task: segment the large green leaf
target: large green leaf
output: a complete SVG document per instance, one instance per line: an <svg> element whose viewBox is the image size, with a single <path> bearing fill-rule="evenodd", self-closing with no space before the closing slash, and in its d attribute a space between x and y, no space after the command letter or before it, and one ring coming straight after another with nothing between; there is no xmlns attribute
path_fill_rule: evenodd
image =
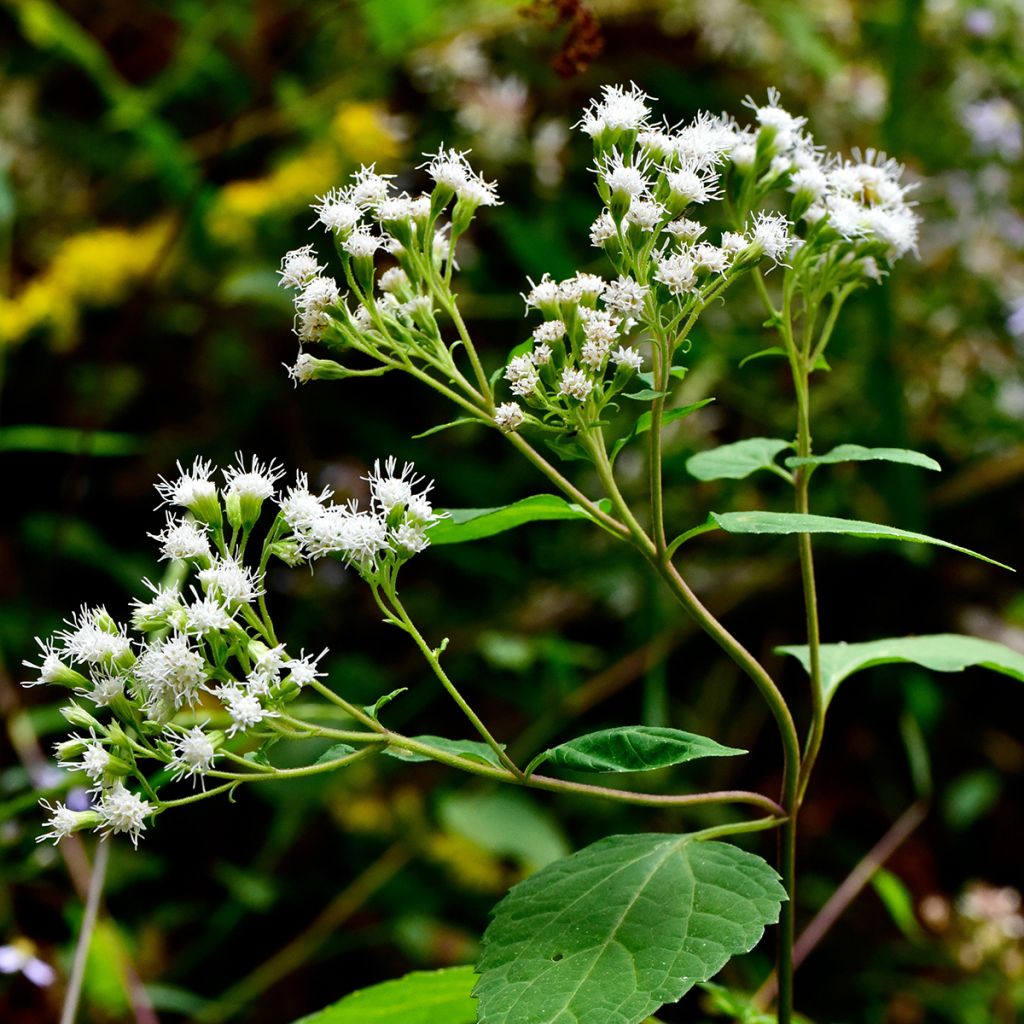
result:
<svg viewBox="0 0 1024 1024"><path fill-rule="evenodd" d="M745 750L725 746L702 736L666 727L628 726L607 729L585 735L544 751L533 760L527 770L528 774L545 761L576 771L587 772L625 772L654 770L702 758L745 754Z"/></svg>
<svg viewBox="0 0 1024 1024"><path fill-rule="evenodd" d="M293 1024L475 1024L477 1017L477 1000L471 995L475 974L471 965L431 971L416 971L394 980L384 982L349 994L333 1005L301 1019Z"/></svg>
<svg viewBox="0 0 1024 1024"><path fill-rule="evenodd" d="M531 522L557 520L592 519L582 507L569 503L557 495L543 494L529 497L505 506L490 508L464 509L448 509L447 516L431 527L429 533L433 545L461 543L486 538Z"/></svg>
<svg viewBox="0 0 1024 1024"><path fill-rule="evenodd" d="M826 644L820 646L821 686L826 704L830 701L840 683L856 672L875 666L896 663L911 663L938 672L958 672L970 667L983 667L1024 681L1024 655L999 643L974 637L954 634L937 634L921 636L885 639L867 642ZM778 647L776 652L796 657L810 671L809 649L804 645Z"/></svg>
<svg viewBox="0 0 1024 1024"><path fill-rule="evenodd" d="M495 752L484 742L468 740L454 740L431 735L422 735L411 738L447 754L452 754L473 761L489 764L495 767L501 767L500 762ZM426 762L432 760L428 755L398 747L385 747L382 752L391 757L410 762Z"/></svg>
<svg viewBox="0 0 1024 1024"><path fill-rule="evenodd" d="M723 842L702 842L689 835L636 834L609 837L551 865L513 888L495 909L477 969L482 976L473 993L480 999L479 1024L637 1024L665 1004L674 1002L696 984L711 979L733 955L753 949L768 924L776 922L785 893L774 870L762 859Z"/></svg>
<svg viewBox="0 0 1024 1024"><path fill-rule="evenodd" d="M941 466L937 461L922 453L907 449L889 448L868 448L855 444L842 444L824 454L805 457L790 457L785 460L785 466L792 468L803 466L813 466L854 461L883 461L910 465L941 472Z"/></svg>
<svg viewBox="0 0 1024 1024"><path fill-rule="evenodd" d="M626 445L644 433L649 432L652 425L652 412L648 409L638 417L629 434L616 440L610 452L610 458L612 462ZM663 426L669 423L687 416L714 401L714 398L707 398L694 403L665 411L662 417Z"/></svg>
<svg viewBox="0 0 1024 1024"><path fill-rule="evenodd" d="M1011 567L966 548L925 535L870 522L807 514L764 511L748 511L750 512L710 513L710 517L721 529L734 534L764 534L783 535L807 533L839 534L871 539L888 539L914 543L934 545L954 550L1002 568L1014 571Z"/></svg>
<svg viewBox="0 0 1024 1024"><path fill-rule="evenodd" d="M686 467L690 474L702 481L721 479L742 479L761 469L785 474L774 460L781 451L792 447L791 443L781 439L758 437L720 446L710 450L697 453L687 460Z"/></svg>

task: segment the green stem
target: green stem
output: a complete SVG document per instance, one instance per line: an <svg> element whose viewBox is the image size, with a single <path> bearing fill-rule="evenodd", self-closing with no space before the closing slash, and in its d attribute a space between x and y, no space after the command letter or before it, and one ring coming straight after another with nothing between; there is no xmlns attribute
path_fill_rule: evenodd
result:
<svg viewBox="0 0 1024 1024"><path fill-rule="evenodd" d="M388 596L401 625L412 638L442 685L489 747L493 750L502 765L518 779L524 779L523 773L506 753L502 745L497 741L458 690L442 668L436 651L429 646L415 625L397 595L393 590Z"/></svg>
<svg viewBox="0 0 1024 1024"><path fill-rule="evenodd" d="M102 838L97 844L89 885L86 905L77 941L74 959L61 1013L60 1024L74 1024L77 1012L89 949L95 928L109 861L110 841Z"/></svg>

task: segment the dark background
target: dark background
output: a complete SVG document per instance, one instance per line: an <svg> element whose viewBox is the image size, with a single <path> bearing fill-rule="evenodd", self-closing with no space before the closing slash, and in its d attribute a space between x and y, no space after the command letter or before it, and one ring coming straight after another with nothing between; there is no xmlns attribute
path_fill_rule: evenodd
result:
<svg viewBox="0 0 1024 1024"><path fill-rule="evenodd" d="M410 168L441 141L473 149L474 163L499 184L504 206L484 212L460 253L462 306L490 370L526 332L519 295L527 276L600 268L586 235L597 210L586 139L569 128L602 83L637 81L672 122L702 109L739 113L743 96L775 86L829 148L882 147L909 166L924 222L920 256L848 305L815 394L815 446L852 442L918 448L942 462L942 477L884 464L836 467L815 476L814 510L922 530L1019 566L1024 515L1024 286L1020 111L1024 16L1015 2L641 2L521 5L496 2L64 2L11 0L0 11L0 203L2 408L0 412L0 692L6 729L0 761L0 945L24 936L49 963L69 964L81 904L66 868L81 881L83 844L37 845L33 786L54 786L45 758L63 727L52 692L19 689L20 661L84 600L123 618L144 574L157 579L153 480L201 453L226 464L237 449L278 459L356 497L372 459L394 453L435 479L440 506L493 506L549 488L496 435L474 428L409 439L453 415L433 394L397 377L291 387L282 365L295 359L289 299L274 283L281 254L311 240L309 203L365 161L418 182ZM288 1022L360 986L417 968L472 961L488 910L515 880L548 858L613 832L693 827L706 821L539 796L506 801L440 769L388 761L329 778L268 786L163 816L136 853L118 844L86 993L88 1021L151 1020L132 983L142 977L160 1020ZM799 915L804 921L917 796L903 737L919 731L930 754L935 787L926 821L893 857L883 899L869 888L798 975L798 1006L816 1021L1013 1021L1023 1001L1021 941L1007 938L977 962L966 952L977 928L950 909L969 882L1019 887L1024 693L1016 682L978 671L946 677L897 666L856 677L836 699L801 825ZM474 545L427 552L403 572L403 595L429 639L451 636L448 668L502 738L521 735L520 751L616 722L666 723L752 750L750 757L688 767L651 785L778 788L780 759L773 728L751 687L679 615L651 577L599 533L578 524L540 524ZM944 630L976 633L1024 650L1024 602L1014 576L953 554L856 542L817 545L823 633L829 642ZM678 532L716 508L786 506L775 478L697 485L682 467L691 452L741 437L792 432L792 394L781 363L738 361L767 344L755 295L741 290L700 331L682 398L718 400L666 434L668 512ZM394 727L454 736L465 732L413 650L385 631L365 589L340 568L278 571L269 584L275 620L291 645L330 649L331 682L358 703L408 685L389 713ZM799 578L792 544L708 537L693 543L687 572L705 601L777 673L803 721L805 678L770 652L803 636ZM16 1023L55 1020L60 993L0 975L0 1018ZM770 942L726 971L729 982L754 988L770 962ZM642 493L643 460L628 453L619 462L624 488ZM705 1020L694 997L660 1015L666 1021ZM570 465L585 490L598 484Z"/></svg>

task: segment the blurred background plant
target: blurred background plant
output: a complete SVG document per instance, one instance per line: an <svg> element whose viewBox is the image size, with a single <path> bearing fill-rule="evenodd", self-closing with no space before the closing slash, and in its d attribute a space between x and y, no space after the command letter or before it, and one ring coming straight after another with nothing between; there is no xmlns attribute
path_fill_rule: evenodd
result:
<svg viewBox="0 0 1024 1024"><path fill-rule="evenodd" d="M369 457L391 450L436 478L439 506L497 505L537 491L538 479L485 432L454 430L412 441L449 412L427 392L391 378L354 384L292 390L282 364L294 358L289 299L275 286L278 260L314 216L306 204L364 162L395 172L441 142L467 148L506 200L459 247L461 302L491 370L526 333L519 296L527 276L566 276L593 259L586 232L596 212L583 142L569 128L601 83L635 80L678 118L728 108L773 84L830 149L868 142L907 163L924 221L920 260L902 262L889 285L852 299L833 343L836 368L818 387L817 443L889 444L927 451L945 466L938 485L881 465L816 479L816 510L924 529L1020 566L1024 526L1024 180L1021 176L1024 12L1015 0L826 0L388 0L160 2L4 0L0 22L8 58L0 74L0 451L6 483L0 539L0 878L0 1019L17 1024L55 1019L89 871L84 845L36 846L35 786L73 802L75 779L54 771L50 743L63 723L50 694L19 690L20 661L86 597L122 616L151 560L153 478L199 453L226 462L237 448L302 466L341 496L361 494ZM91 1021L290 1021L360 985L416 968L470 962L489 908L513 881L579 845L615 831L677 827L676 817L477 788L426 765L413 775L373 763L342 775L243 793L233 807L178 813L137 853L117 846L84 993ZM800 1010L864 1022L1013 1021L1024 1004L1019 902L1020 854L1009 838L1024 833L1024 690L996 676L939 676L892 666L865 676L833 710L830 739L802 816L800 918L805 921L910 804L930 794L930 812L800 970ZM761 707L729 666L667 608L656 584L594 530L568 523L538 525L467 548L433 549L408 570L404 596L425 630L451 636L450 665L502 733L535 751L578 714L594 729L615 720L674 725L752 750L746 764L712 763L701 782L773 790L776 759ZM990 637L1024 651L1024 600L1017 585L955 556L838 545L819 552L825 640L951 629ZM698 485L683 469L687 456L712 444L790 429L787 371L767 359L737 366L762 345L757 297L749 292L707 322L683 397L718 401L666 429L670 514L685 525L726 500L747 507L777 499L772 479ZM391 644L367 595L342 568L275 574L269 592L296 643L331 648L330 678L356 702L408 685L390 709L394 726L454 735L459 728L411 653ZM798 572L788 546L695 545L691 575L734 632L770 648L802 639ZM769 946L729 967L725 981L750 988L768 968ZM664 1021L705 1020L697 1002L662 1012ZM618 467L641 488L643 461L625 451ZM799 668L783 678L798 693Z"/></svg>

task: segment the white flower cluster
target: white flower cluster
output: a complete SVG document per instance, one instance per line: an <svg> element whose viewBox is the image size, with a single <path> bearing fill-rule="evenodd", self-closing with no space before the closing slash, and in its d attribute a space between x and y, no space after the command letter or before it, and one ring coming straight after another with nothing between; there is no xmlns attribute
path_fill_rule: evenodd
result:
<svg viewBox="0 0 1024 1024"><path fill-rule="evenodd" d="M465 152L442 147L421 166L434 183L431 192L414 196L394 189L393 175L379 174L373 165L362 167L347 185L330 190L313 204L318 224L330 232L342 259L349 292L344 296L334 278L325 276L311 244L287 253L281 262L280 285L296 291L294 330L301 343L324 342L366 351L363 339L371 335L376 343L415 340L429 344L439 337L429 288L422 279L425 263L437 273L454 264L454 242L467 228L477 208L499 204L495 183L484 180L471 166ZM332 374L331 368L303 353L288 372L297 383ZM377 275L375 261L382 250L397 263ZM439 216L454 198L450 224L439 225Z"/></svg>
<svg viewBox="0 0 1024 1024"><path fill-rule="evenodd" d="M626 276L610 282L596 275L581 273L558 283L546 275L524 297L527 307L539 310L546 319L533 331L532 348L513 357L503 373L513 394L544 413L576 414L584 404L591 402L595 411L604 406L644 364L639 351L623 342L643 308L649 289ZM499 405L494 420L503 431L516 430L524 421L526 415L516 402ZM615 368L609 380L609 367Z"/></svg>
<svg viewBox="0 0 1024 1024"><path fill-rule="evenodd" d="M368 480L371 498L368 510L331 503L331 491L310 492L306 475L298 474L294 485L279 493L280 465L239 458L217 481L212 463L199 459L173 479L157 482L162 505L172 506L165 529L156 535L161 557L184 565L195 582L155 585L144 579L148 595L133 602L130 627L114 620L104 608L83 607L49 640L37 640L41 653L37 663L24 662L37 676L23 685L57 684L81 698L62 710L70 725L86 729L88 735L73 735L56 746L60 766L88 776L94 805L85 811L46 805L51 817L42 838L56 840L87 827L108 834L125 833L136 843L149 818L161 809L138 763L148 757L158 762L174 779L204 783L227 742L268 728L287 702L323 675L318 666L322 656L292 655L276 640L263 603L265 565L272 554L291 564L333 554L372 580L376 572L394 573L403 562L429 545L429 527L441 518L427 497L432 487L408 463L399 470L393 457L375 464ZM277 510L256 569L245 563L245 544L266 502ZM144 796L128 788L133 779L145 787Z"/></svg>

